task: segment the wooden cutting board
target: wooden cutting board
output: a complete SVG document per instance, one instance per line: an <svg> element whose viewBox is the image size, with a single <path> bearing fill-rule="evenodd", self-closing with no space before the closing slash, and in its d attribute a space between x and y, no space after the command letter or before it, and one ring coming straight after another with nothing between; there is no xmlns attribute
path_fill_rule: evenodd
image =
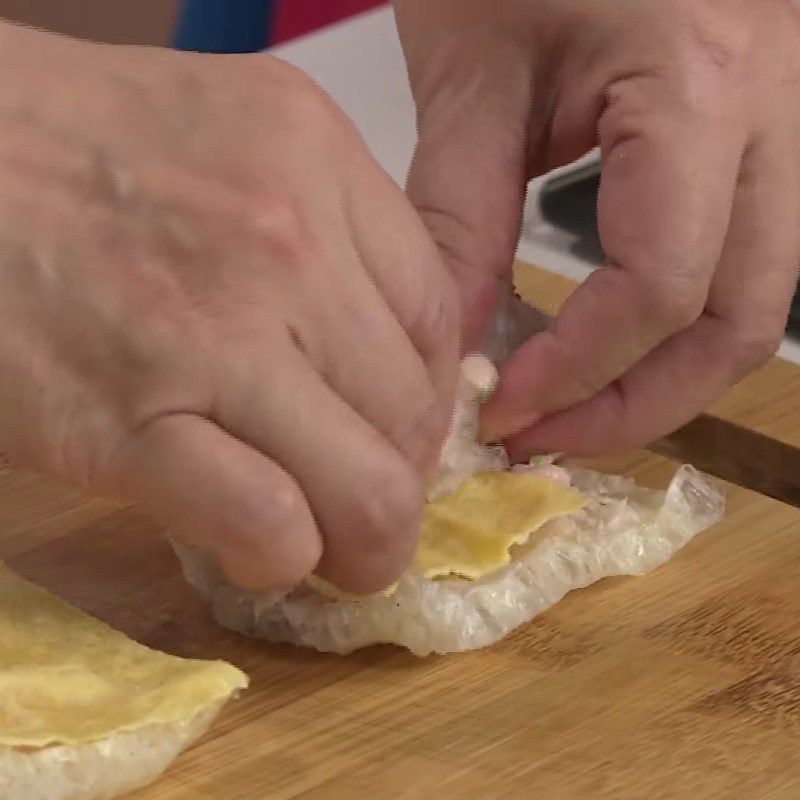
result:
<svg viewBox="0 0 800 800"><path fill-rule="evenodd" d="M469 654L419 660L393 647L373 648L344 659L250 641L217 628L180 578L175 560L154 526L134 511L85 497L57 484L6 469L0 472L0 556L14 568L149 645L187 656L229 659L250 673L253 687L228 709L209 736L180 760L160 783L131 797L135 800L312 800L420 798L479 800L522 798L706 799L800 798L800 763L796 739L800 726L800 512L731 486L726 520L696 540L666 566L643 578L609 580L570 597L496 646ZM732 392L715 410L781 438L800 443L800 368L776 361ZM600 463L606 471L626 471L645 484L664 487L674 465L649 454L637 453ZM569 283L541 270L520 267L518 282L527 297L553 309L570 289Z"/></svg>

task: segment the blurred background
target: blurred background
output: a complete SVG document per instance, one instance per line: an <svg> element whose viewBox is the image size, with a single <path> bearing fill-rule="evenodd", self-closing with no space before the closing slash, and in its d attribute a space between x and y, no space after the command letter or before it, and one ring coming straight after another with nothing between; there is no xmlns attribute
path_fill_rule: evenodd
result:
<svg viewBox="0 0 800 800"><path fill-rule="evenodd" d="M330 24L384 4L386 0L137 0L130 2L107 0L0 0L0 17L96 41L130 44L175 45L183 49L213 52L252 52L271 45L286 42Z"/></svg>

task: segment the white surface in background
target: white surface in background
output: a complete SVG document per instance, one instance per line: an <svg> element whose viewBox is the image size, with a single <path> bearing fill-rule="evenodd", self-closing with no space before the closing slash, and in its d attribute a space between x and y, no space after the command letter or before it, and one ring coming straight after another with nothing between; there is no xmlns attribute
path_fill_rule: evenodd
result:
<svg viewBox="0 0 800 800"><path fill-rule="evenodd" d="M414 106L407 80L404 61L391 10L387 8L379 8L273 49L272 53L296 65L312 76L341 106L355 122L376 159L398 184L404 185L416 138Z"/></svg>
<svg viewBox="0 0 800 800"><path fill-rule="evenodd" d="M273 49L272 53L296 65L315 78L334 98L355 122L376 159L398 184L403 185L412 156L415 138L415 114L393 16L390 8L380 8ZM537 192L545 180L541 178L531 183L523 233L518 252L519 258L576 280L582 280L592 271L593 266L570 252L576 238L549 225L538 216ZM786 339L781 347L780 355L800 365L800 343Z"/></svg>

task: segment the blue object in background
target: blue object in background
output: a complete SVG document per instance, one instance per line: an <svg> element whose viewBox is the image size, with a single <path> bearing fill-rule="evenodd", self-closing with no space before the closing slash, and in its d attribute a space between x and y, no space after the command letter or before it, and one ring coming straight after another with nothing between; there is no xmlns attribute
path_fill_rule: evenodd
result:
<svg viewBox="0 0 800 800"><path fill-rule="evenodd" d="M268 30L271 18L272 0L183 0L174 40L174 48L181 50L212 53L241 53L258 52L267 46L269 35Z"/></svg>

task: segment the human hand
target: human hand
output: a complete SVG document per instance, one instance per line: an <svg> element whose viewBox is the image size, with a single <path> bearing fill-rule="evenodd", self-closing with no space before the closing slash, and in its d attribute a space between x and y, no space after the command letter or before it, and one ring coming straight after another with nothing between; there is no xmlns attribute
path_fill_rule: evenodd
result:
<svg viewBox="0 0 800 800"><path fill-rule="evenodd" d="M352 125L321 90L294 68L266 56L218 57L87 44L5 25L0 30L5 81L0 95L0 447L17 463L60 475L98 492L136 501L180 538L215 552L232 579L247 589L289 588L314 570L348 591L367 592L386 586L405 569L415 549L425 476L432 473L448 425L458 368L458 316L454 290L429 235L405 196L376 165Z"/></svg>
<svg viewBox="0 0 800 800"><path fill-rule="evenodd" d="M417 106L420 138L409 180L410 195L463 287L466 333L473 341L494 301L496 277L508 271L518 237L527 179L572 161L598 144L604 159L597 221L608 266L593 273L564 305L551 331L532 337L502 369L500 389L483 410L487 438L507 437L513 455L545 450L592 454L643 444L681 425L773 353L782 337L800 257L800 28L793 0L601 0L591 3L580 0L396 0L397 17Z"/></svg>

